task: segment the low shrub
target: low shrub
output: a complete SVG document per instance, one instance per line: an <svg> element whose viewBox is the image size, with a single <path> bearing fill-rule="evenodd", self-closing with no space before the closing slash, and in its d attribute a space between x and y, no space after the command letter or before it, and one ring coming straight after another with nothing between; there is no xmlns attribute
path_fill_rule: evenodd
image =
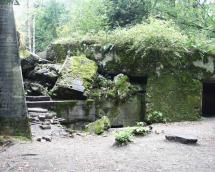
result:
<svg viewBox="0 0 215 172"><path fill-rule="evenodd" d="M135 124L139 127L145 127L147 124L144 122L138 122Z"/></svg>
<svg viewBox="0 0 215 172"><path fill-rule="evenodd" d="M130 142L132 142L134 136L144 136L150 133L151 130L150 127L145 127L146 124L143 122L139 122L138 121L137 126L131 127L129 127L122 131L117 132L115 136L115 141L117 145L125 145L129 143Z"/></svg>
<svg viewBox="0 0 215 172"><path fill-rule="evenodd" d="M133 127L132 130L133 135L138 136L143 136L147 135L150 131L150 129L145 127L139 126L135 127Z"/></svg>
<svg viewBox="0 0 215 172"><path fill-rule="evenodd" d="M147 115L147 116L146 120L148 124L157 123L163 123L167 122L167 120L164 116L162 112L158 111L154 111L150 113Z"/></svg>
<svg viewBox="0 0 215 172"><path fill-rule="evenodd" d="M131 143L133 139L133 135L131 130L127 129L128 130L121 131L116 133L115 137L115 141L117 145L125 145L129 143L130 141Z"/></svg>

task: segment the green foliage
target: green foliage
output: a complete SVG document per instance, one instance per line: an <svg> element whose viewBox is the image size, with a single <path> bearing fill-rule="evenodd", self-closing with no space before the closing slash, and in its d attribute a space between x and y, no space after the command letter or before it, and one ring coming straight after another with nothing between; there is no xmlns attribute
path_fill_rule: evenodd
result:
<svg viewBox="0 0 215 172"><path fill-rule="evenodd" d="M2 136L0 136L0 145L1 147L1 143L6 139Z"/></svg>
<svg viewBox="0 0 215 172"><path fill-rule="evenodd" d="M96 33L100 30L106 30L108 26L108 21L107 14L108 8L111 4L109 3L105 0L82 0L75 3L74 2L74 6L71 10L69 23L68 21L66 25L64 25L59 28L59 34L63 36L74 33L72 32L77 32L81 34L85 34L89 32L94 33Z"/></svg>
<svg viewBox="0 0 215 172"><path fill-rule="evenodd" d="M146 119L147 123L151 124L154 123L163 123L167 122L167 120L164 116L162 112L158 111L154 111L148 114Z"/></svg>
<svg viewBox="0 0 215 172"><path fill-rule="evenodd" d="M93 91L92 89L90 93L89 92L89 97L96 99L98 101L106 100L106 99L110 98L119 103L119 102L123 102L127 100L136 90L136 87L130 84L129 80L127 76L123 74L118 74L114 79L114 81L105 78L101 76L98 76L96 79L94 87L95 87Z"/></svg>
<svg viewBox="0 0 215 172"><path fill-rule="evenodd" d="M130 94L131 90L130 87L131 89L131 84L129 83L129 79L126 75L121 74L117 75L114 79L115 87L116 91L115 91L117 95L120 99L124 99Z"/></svg>
<svg viewBox="0 0 215 172"><path fill-rule="evenodd" d="M0 3L1 4L12 4L14 0L1 0Z"/></svg>
<svg viewBox="0 0 215 172"><path fill-rule="evenodd" d="M144 122L138 122L137 121L136 126L141 127L145 127L147 124Z"/></svg>
<svg viewBox="0 0 215 172"><path fill-rule="evenodd" d="M215 6L214 2L212 3L208 3L207 1L191 0L182 0L180 1L172 0L171 3L168 1L160 1L154 0L153 7L151 10L151 15L154 15L160 18L167 20L171 19L173 20L187 33L194 35L202 33L207 35L210 37L214 37L215 35Z"/></svg>
<svg viewBox="0 0 215 172"><path fill-rule="evenodd" d="M68 23L59 28L59 34L63 36L69 35L75 32L79 32L81 34L92 33L96 33L101 30L106 31L109 29L118 27L119 26L125 26L129 24L134 24L142 22L142 20L148 17L151 4L149 0L138 0L134 1L130 0L116 0L83 0L79 1L75 1L72 8L71 7L70 19Z"/></svg>
<svg viewBox="0 0 215 172"><path fill-rule="evenodd" d="M147 135L150 131L149 128L144 127L140 126L135 126L137 127L132 127L132 131L133 135L138 136L143 136Z"/></svg>
<svg viewBox="0 0 215 172"><path fill-rule="evenodd" d="M111 126L110 121L108 118L109 117L103 116L102 118L94 122L87 125L86 127L86 131L92 133L99 135L103 133L108 130Z"/></svg>
<svg viewBox="0 0 215 172"><path fill-rule="evenodd" d="M65 9L64 5L60 3L55 0L48 0L46 4L43 6L39 6L39 7L35 9L34 14L36 17L36 51L39 52L45 50L50 43L55 39L58 38L58 34L57 31L58 27L62 26L63 24L67 22L66 17L67 19L67 12Z"/></svg>
<svg viewBox="0 0 215 172"><path fill-rule="evenodd" d="M185 42L186 42L188 38L184 35L181 33L180 29L175 26L173 22L159 20L152 18L150 18L147 23L139 24L129 29L124 28L115 30L106 38L108 39L104 39L104 36L101 37L103 42L111 42L117 45L129 45L131 49L132 48L136 50L138 52L143 52L142 54L151 48L165 50L169 48L177 49L182 47Z"/></svg>
<svg viewBox="0 0 215 172"><path fill-rule="evenodd" d="M20 49L19 54L20 58L24 59L30 57L31 53L30 55L30 52L24 49Z"/></svg>
<svg viewBox="0 0 215 172"><path fill-rule="evenodd" d="M134 136L144 136L150 133L151 130L147 127L145 127L145 123L143 122L138 122L136 126L132 127L129 127L123 130L116 133L115 137L115 141L117 145L122 145L127 144L133 140Z"/></svg>
<svg viewBox="0 0 215 172"><path fill-rule="evenodd" d="M131 130L126 130L118 132L117 132L115 136L115 141L117 145L125 145L129 143L130 141L131 143L133 139L133 135Z"/></svg>
<svg viewBox="0 0 215 172"><path fill-rule="evenodd" d="M109 23L112 28L119 27L123 27L127 25L135 24L140 23L149 16L151 5L151 1L149 0L108 0L113 3L112 4L110 11L108 14L108 17Z"/></svg>

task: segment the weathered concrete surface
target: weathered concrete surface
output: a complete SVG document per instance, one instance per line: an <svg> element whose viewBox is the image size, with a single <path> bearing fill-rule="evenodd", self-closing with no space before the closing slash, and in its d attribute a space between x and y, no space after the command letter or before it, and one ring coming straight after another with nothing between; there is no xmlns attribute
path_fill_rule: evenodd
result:
<svg viewBox="0 0 215 172"><path fill-rule="evenodd" d="M112 100L108 100L101 103L97 105L96 106L97 115L102 116L106 116L110 119L111 123L112 126L115 127L124 126L124 127L128 126L132 126L136 125L137 122L145 120L144 119L144 113L145 115L144 108L145 110L144 104L145 100L145 96L141 94L136 94L138 95L134 95L127 100L126 102L122 103L116 103L116 102Z"/></svg>
<svg viewBox="0 0 215 172"><path fill-rule="evenodd" d="M24 97L24 93L22 81L22 77L19 57L18 52L17 40L15 23L13 9L13 5L1 5L0 8L0 65L1 63L0 70L0 134L19 135L29 135L30 132L27 120L27 114L25 102Z"/></svg>

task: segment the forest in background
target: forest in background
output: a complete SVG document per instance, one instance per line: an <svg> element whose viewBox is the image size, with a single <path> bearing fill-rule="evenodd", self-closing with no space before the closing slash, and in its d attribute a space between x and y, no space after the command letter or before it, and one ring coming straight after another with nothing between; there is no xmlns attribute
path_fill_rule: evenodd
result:
<svg viewBox="0 0 215 172"><path fill-rule="evenodd" d="M20 6L14 8L17 19L17 25L21 36L22 48L36 53L44 51L50 43L57 40L80 39L85 35L103 35L104 38L113 35L117 35L117 32L121 34L124 29L130 29L134 31L142 26L146 25L152 21L163 21L169 24L168 25L179 29L182 35L187 35L192 40L199 40L195 44L200 46L206 41L210 44L214 44L215 32L215 4L213 0L31 0L20 0ZM157 27L155 22L147 28L150 32L154 28L162 30L162 23L157 22ZM165 32L166 38L175 33Z"/></svg>

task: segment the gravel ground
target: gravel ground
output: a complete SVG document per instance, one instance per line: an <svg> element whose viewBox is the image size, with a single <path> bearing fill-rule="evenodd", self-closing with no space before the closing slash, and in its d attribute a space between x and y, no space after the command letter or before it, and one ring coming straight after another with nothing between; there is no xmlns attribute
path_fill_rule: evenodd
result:
<svg viewBox="0 0 215 172"><path fill-rule="evenodd" d="M113 131L111 131L106 137L102 136L76 136L72 138L67 137L63 138L56 137L50 142L41 143L36 141L24 143L17 143L4 152L0 153L0 172L116 172L197 172L215 172L215 118L210 118L195 122L189 122L166 124L161 124L153 125L153 133L145 137L134 138L134 143L121 147L112 146L114 142ZM168 133L174 133L189 134L198 138L198 145L187 145L166 141L164 135Z"/></svg>

